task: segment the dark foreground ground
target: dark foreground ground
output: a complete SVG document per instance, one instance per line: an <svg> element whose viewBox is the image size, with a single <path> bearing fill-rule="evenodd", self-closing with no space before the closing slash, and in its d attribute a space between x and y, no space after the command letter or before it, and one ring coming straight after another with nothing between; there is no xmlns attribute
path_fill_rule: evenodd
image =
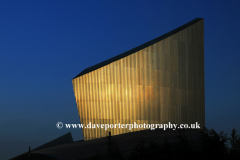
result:
<svg viewBox="0 0 240 160"><path fill-rule="evenodd" d="M232 140L222 133L218 134L213 130L191 130L187 129L181 130L162 130L158 129L153 131L149 130L138 131L114 136L101 138L87 141L79 141L56 146L38 150L31 151L31 159L37 160L42 159L48 160L59 159L70 160L105 159L174 159L178 158L211 159L240 159L240 138L237 134ZM12 160L25 160L29 159L29 154L27 152L19 156L13 158ZM229 139L231 144L235 140L235 147L234 145L230 147L226 144Z"/></svg>

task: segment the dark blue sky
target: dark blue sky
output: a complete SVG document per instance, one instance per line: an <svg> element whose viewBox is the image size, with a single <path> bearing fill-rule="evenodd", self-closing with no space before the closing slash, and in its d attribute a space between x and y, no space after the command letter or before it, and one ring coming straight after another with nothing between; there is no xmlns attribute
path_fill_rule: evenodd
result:
<svg viewBox="0 0 240 160"><path fill-rule="evenodd" d="M218 132L223 131L229 133L234 126L240 134L240 93L240 46L240 20L240 1L221 1L169 1L146 0L124 1L84 1L76 0L72 1L54 0L49 1L45 0L37 1L21 1L14 0L10 1L0 2L0 111L0 154L3 159L7 159L27 151L29 146L34 148L68 132L72 132L74 140L82 139L81 129L70 130L64 129L60 130L55 127L56 123L60 121L64 123L80 123L71 80L84 69L88 67L122 53L155 38L196 18L204 18L205 28L205 89L206 127L213 128Z"/></svg>

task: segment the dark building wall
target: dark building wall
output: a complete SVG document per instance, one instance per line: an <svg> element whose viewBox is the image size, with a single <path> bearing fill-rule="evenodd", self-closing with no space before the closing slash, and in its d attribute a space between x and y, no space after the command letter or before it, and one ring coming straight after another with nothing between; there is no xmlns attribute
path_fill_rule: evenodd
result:
<svg viewBox="0 0 240 160"><path fill-rule="evenodd" d="M198 122L201 127L205 126L205 106L204 83L204 25L203 18L195 23L170 36L127 56L78 77L75 77L72 81L81 123L87 125L89 122L97 124L132 124L135 122L139 124L148 123L168 123L168 122L181 124L182 123L190 124ZM105 137L109 130L114 135L130 132L128 128L122 129L92 129L83 129L84 140L88 140L96 138ZM130 131L135 131L138 129L133 129Z"/></svg>

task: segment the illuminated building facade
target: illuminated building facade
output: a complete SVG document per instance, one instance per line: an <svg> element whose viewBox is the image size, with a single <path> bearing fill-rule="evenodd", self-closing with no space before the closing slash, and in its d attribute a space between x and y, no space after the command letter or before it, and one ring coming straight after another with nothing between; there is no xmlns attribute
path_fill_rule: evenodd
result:
<svg viewBox="0 0 240 160"><path fill-rule="evenodd" d="M204 79L204 20L201 18L197 18L180 27L155 39L110 59L88 68L84 70L72 80L74 92L81 123L86 125L90 122L93 124L132 124L135 122L138 124L162 124L170 122L180 124L191 124L198 122L201 128L205 126L205 102ZM82 128L84 140L88 140L103 137L110 131L112 135L120 134L140 130L138 129L127 129L111 128L107 130L99 128L93 129L88 129Z"/></svg>

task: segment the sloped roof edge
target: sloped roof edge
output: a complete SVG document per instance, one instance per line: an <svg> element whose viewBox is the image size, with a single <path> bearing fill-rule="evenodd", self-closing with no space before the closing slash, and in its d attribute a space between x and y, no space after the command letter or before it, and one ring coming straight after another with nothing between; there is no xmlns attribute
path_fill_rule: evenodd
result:
<svg viewBox="0 0 240 160"><path fill-rule="evenodd" d="M147 47L168 37L169 37L174 34L194 24L203 19L204 18L196 18L191 21L169 32L156 38L141 45L123 53L109 59L99 63L90 67L85 69L72 79L74 79L78 77L88 73L102 67L120 59L121 59L136 52L141 50Z"/></svg>

